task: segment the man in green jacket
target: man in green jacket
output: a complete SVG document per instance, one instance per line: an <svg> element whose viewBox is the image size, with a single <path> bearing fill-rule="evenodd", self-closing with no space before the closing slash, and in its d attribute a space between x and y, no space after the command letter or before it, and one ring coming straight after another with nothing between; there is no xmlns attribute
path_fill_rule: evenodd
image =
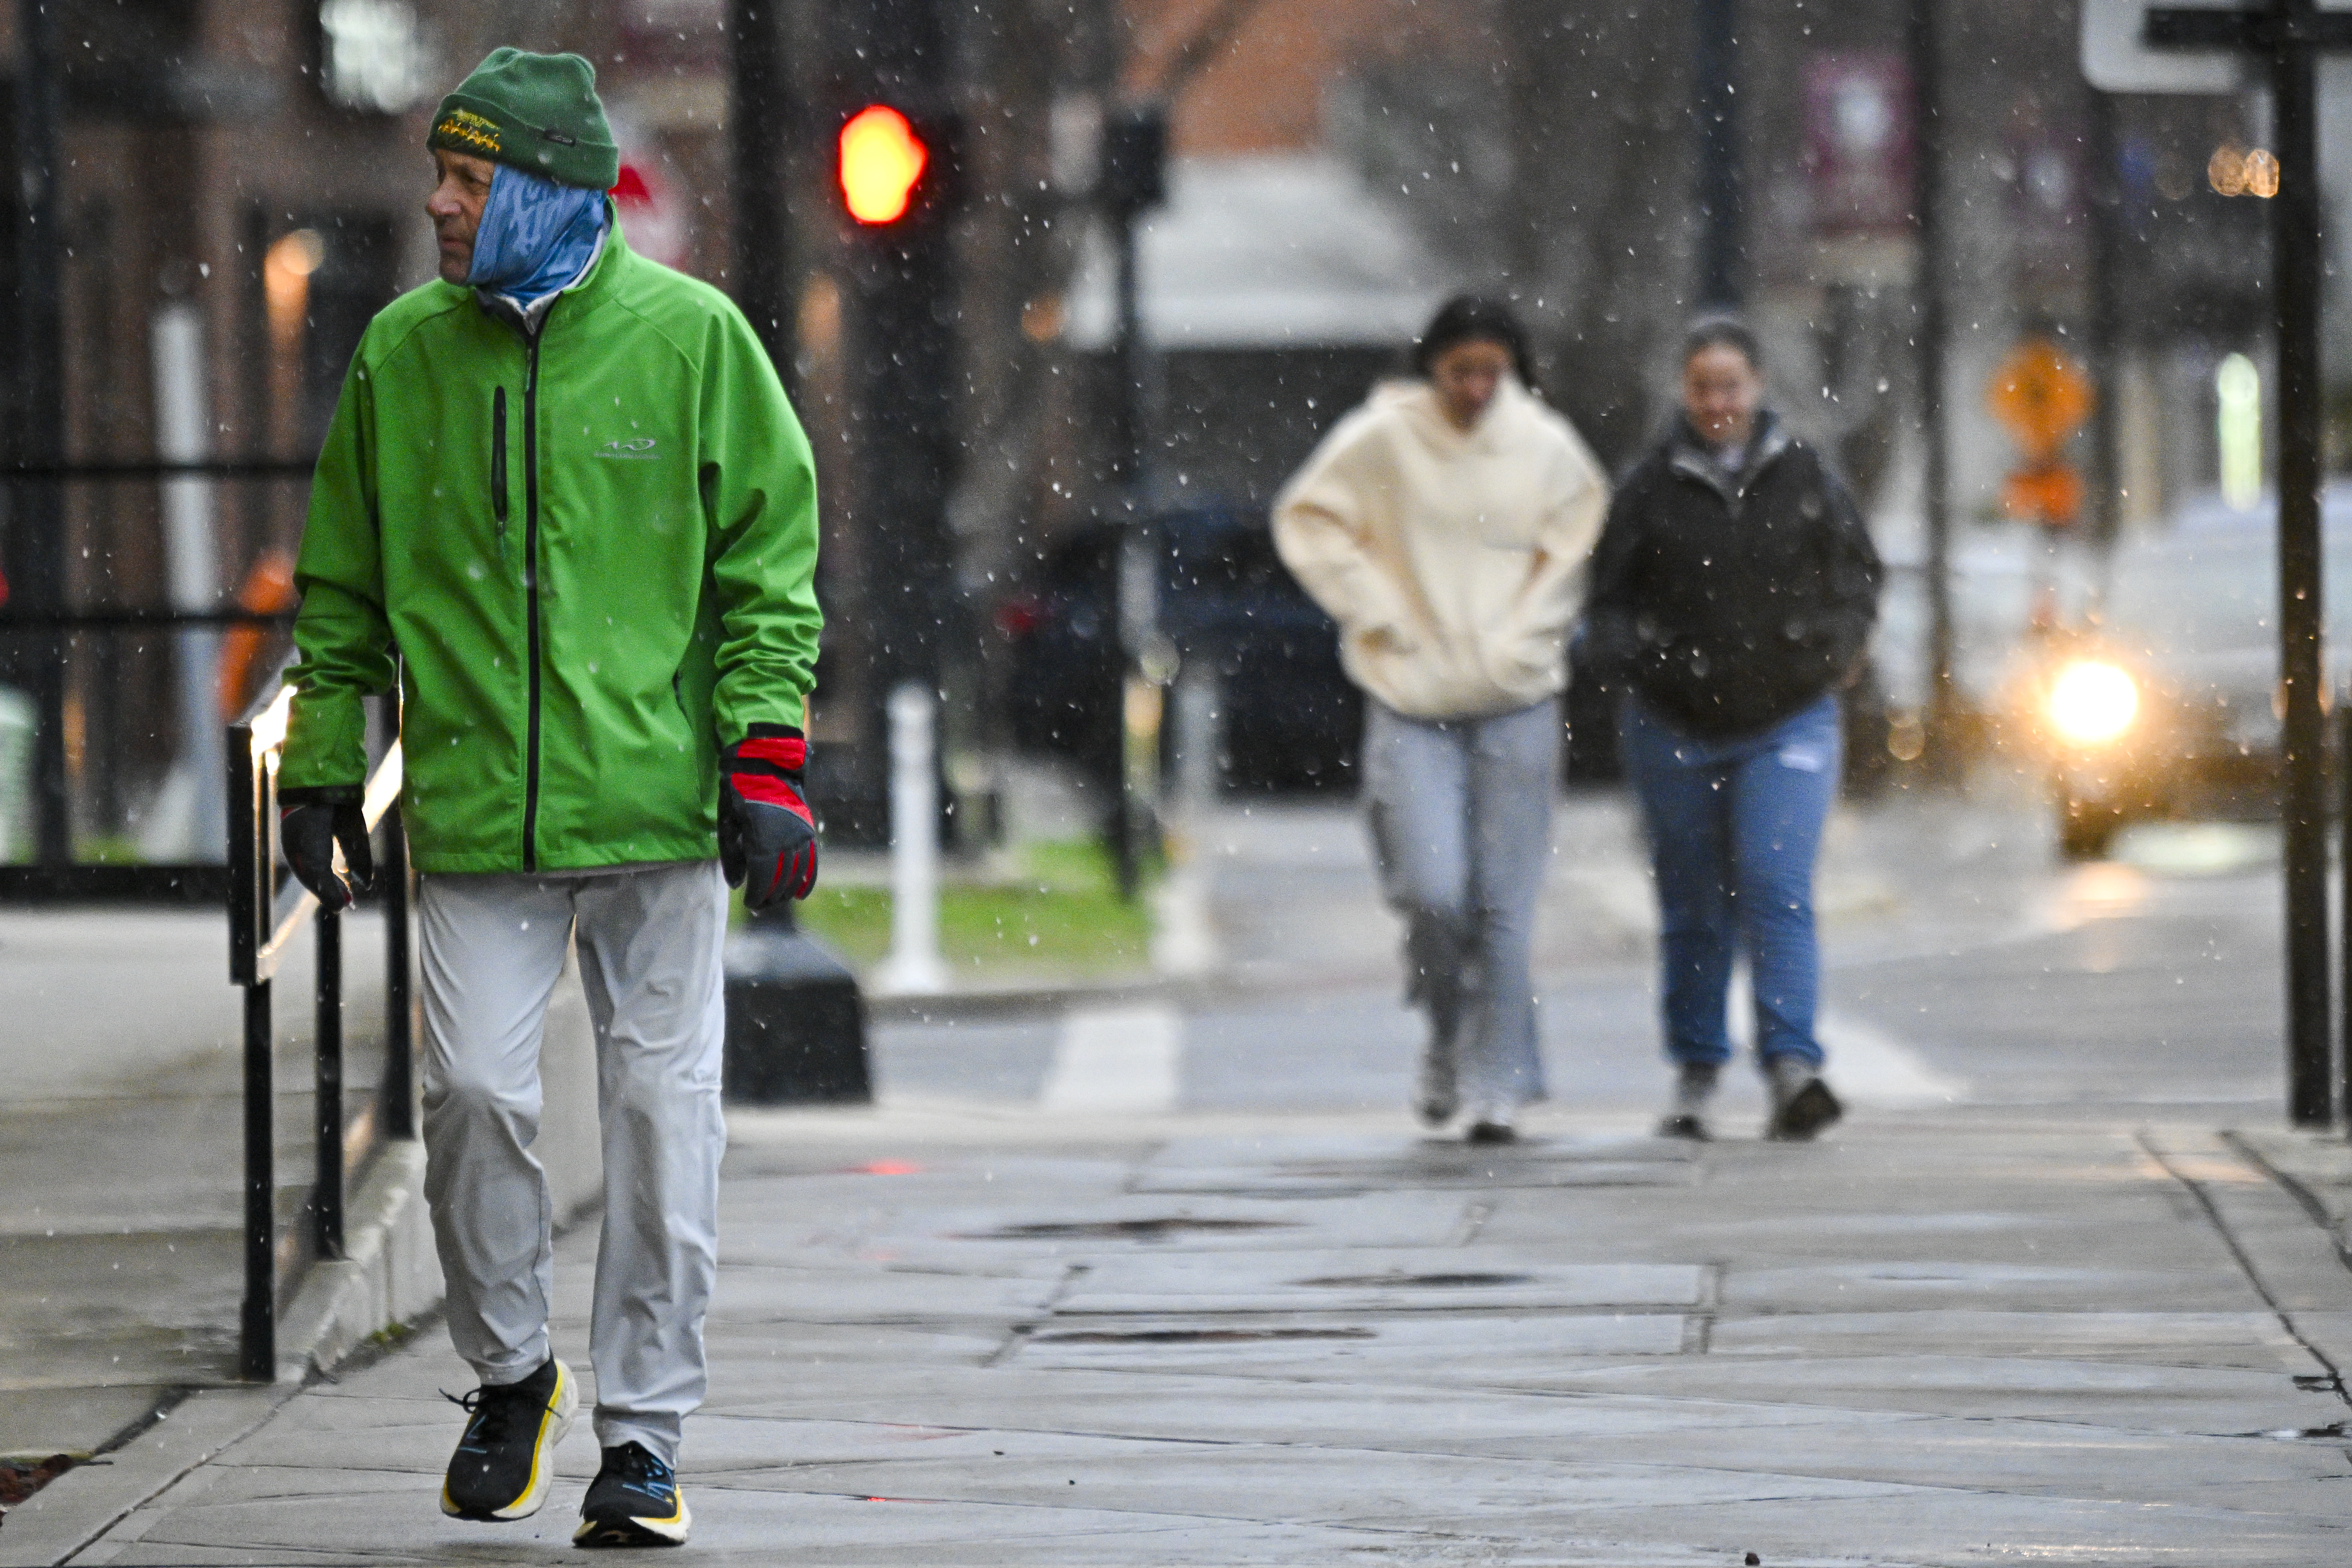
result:
<svg viewBox="0 0 2352 1568"><path fill-rule="evenodd" d="M455 1346L480 1377L441 1498L445 1513L480 1521L526 1518L543 1503L577 1388L548 1340L552 1270L547 1182L530 1150L541 1107L538 1053L546 1005L574 947L598 1041L605 1201L591 1337L603 1462L574 1538L580 1545L675 1545L689 1526L674 1472L683 1420L706 1392L703 1322L716 1267L725 881L743 882L753 908L809 892L817 870L814 821L800 791L804 712L821 622L812 586L818 533L810 447L760 344L723 295L628 250L607 197L619 161L586 60L498 49L443 102L429 132L441 279L399 298L371 323L352 361L316 473L299 570L297 691L279 778L282 841L294 872L331 908L371 872L359 795L366 769L362 698L400 687L404 773L402 805L419 884L427 1185Z"/></svg>

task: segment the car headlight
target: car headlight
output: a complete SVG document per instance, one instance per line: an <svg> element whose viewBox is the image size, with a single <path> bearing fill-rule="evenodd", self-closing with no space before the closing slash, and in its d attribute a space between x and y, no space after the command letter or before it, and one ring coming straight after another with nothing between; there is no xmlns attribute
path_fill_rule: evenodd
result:
<svg viewBox="0 0 2352 1568"><path fill-rule="evenodd" d="M2129 730L2138 713L2139 695L2137 683L2127 672L2110 662L2085 659L2068 663L2050 684L2046 703L2049 721L2061 736L2078 744L2100 744L2114 741Z"/></svg>

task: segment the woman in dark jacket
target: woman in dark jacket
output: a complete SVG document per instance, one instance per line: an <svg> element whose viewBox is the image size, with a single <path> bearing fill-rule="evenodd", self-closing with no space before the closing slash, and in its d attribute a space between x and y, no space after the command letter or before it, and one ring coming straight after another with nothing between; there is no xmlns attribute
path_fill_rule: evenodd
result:
<svg viewBox="0 0 2352 1568"><path fill-rule="evenodd" d="M1683 346L1683 418L1618 490L1592 562L1580 664L1622 697L1622 751L1646 826L1662 912L1662 1004L1668 1054L1679 1070L1674 1104L1660 1131L1671 1136L1706 1138L1706 1109L1729 1054L1727 993L1736 947L1746 952L1754 983L1757 1047L1772 1101L1769 1137L1810 1139L1843 1114L1821 1071L1824 1054L1814 1034L1819 964L1811 884L1821 836L1840 777L1839 689L1859 666L1874 620L1882 566L1850 494L1819 455L1761 407L1760 356L1754 335L1738 321L1718 318L1695 326Z"/></svg>

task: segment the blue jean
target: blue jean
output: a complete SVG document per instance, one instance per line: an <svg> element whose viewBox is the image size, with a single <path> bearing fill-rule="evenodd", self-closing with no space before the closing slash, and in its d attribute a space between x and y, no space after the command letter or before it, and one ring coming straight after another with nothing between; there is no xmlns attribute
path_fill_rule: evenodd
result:
<svg viewBox="0 0 2352 1568"><path fill-rule="evenodd" d="M1500 715L1422 721L1397 714L1376 700L1368 701L1363 760L1364 785L1384 897L1407 921L1405 952L1410 995L1430 1013L1432 1052L1453 1053L1463 1099L1474 1111L1500 1114L1545 1096L1530 952L1535 907L1550 862L1549 834L1562 730L1558 703L1549 700Z"/></svg>
<svg viewBox="0 0 2352 1568"><path fill-rule="evenodd" d="M1727 997L1737 948L1745 951L1754 984L1759 1058L1792 1057L1818 1068L1824 1055L1814 1035L1820 970L1811 884L1821 837L1841 774L1840 707L1832 692L1759 734L1727 741L1705 741L1682 733L1634 696L1625 701L1620 719L1623 763L1643 810L1661 910L1662 1009L1667 1053L1677 1064L1721 1064L1730 1059Z"/></svg>

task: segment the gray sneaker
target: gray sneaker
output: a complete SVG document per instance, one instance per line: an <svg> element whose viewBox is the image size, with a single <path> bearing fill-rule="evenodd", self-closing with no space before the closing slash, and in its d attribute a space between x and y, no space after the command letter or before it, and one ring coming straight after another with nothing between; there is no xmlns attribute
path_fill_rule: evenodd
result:
<svg viewBox="0 0 2352 1568"><path fill-rule="evenodd" d="M1656 1131L1660 1136L1695 1141L1709 1141L1711 1134L1705 1119L1706 1110L1716 1090L1719 1078L1719 1065L1713 1063L1685 1063L1678 1068L1673 1101Z"/></svg>
<svg viewBox="0 0 2352 1568"><path fill-rule="evenodd" d="M1451 1047L1432 1039L1421 1060L1413 1109L1424 1124L1433 1128L1443 1126L1457 1113L1459 1103L1455 1065Z"/></svg>

